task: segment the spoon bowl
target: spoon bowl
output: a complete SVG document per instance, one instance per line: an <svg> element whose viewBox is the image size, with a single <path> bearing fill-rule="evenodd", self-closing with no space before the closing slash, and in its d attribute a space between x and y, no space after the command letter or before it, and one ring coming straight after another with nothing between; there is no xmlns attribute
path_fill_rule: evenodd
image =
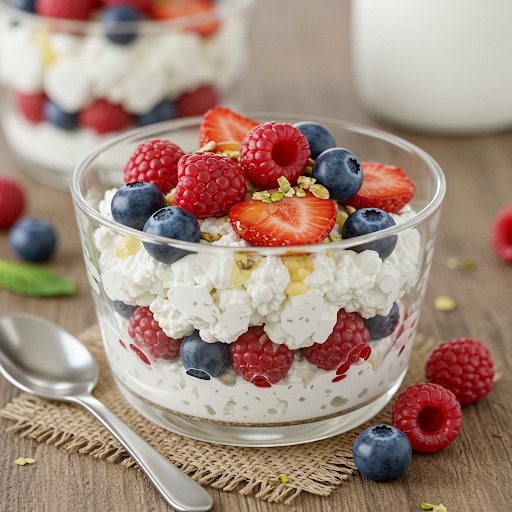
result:
<svg viewBox="0 0 512 512"><path fill-rule="evenodd" d="M81 405L94 415L114 436L121 443L151 480L167 502L179 512L206 512L212 509L213 499L205 489L174 465L139 436L91 394L97 382L99 373L96 361L87 348L77 339L57 326L36 316L25 314L16 314L0 317L0 371L9 381L22 390L47 399L70 401Z"/></svg>

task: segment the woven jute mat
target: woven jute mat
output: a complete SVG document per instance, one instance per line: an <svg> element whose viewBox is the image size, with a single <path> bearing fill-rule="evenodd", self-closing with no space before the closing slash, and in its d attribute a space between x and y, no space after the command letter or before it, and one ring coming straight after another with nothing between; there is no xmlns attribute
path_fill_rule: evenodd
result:
<svg viewBox="0 0 512 512"><path fill-rule="evenodd" d="M238 490L242 495L251 494L257 498L269 501L291 503L302 491L327 497L337 485L342 484L356 469L352 459L352 446L359 433L370 425L390 422L390 404L368 423L346 433L324 440L300 445L268 448L256 448L223 446L190 439L172 433L150 422L136 412L125 400L118 390L111 376L103 349L99 328L95 325L78 336L96 358L100 369L100 379L94 391L94 395L172 462L201 484L228 491ZM136 467L135 462L124 449L96 419L84 409L73 404L43 400L23 392L0 410L0 415L15 422L7 431L58 446L68 451L85 454L129 467ZM424 379L424 363L436 344L433 340L425 340L418 336L413 349L408 372L401 389ZM279 474L286 474L289 480L285 483L274 484Z"/></svg>

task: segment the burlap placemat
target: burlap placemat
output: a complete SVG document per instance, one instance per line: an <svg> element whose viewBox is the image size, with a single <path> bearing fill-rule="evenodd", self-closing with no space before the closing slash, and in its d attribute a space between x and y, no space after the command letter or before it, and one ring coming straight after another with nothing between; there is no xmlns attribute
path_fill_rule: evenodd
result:
<svg viewBox="0 0 512 512"><path fill-rule="evenodd" d="M125 400L115 386L103 350L99 329L96 325L79 335L80 340L91 350L100 368L100 378L93 394L171 461L201 484L228 491L237 490L242 494L252 494L257 498L273 502L289 503L303 491L324 496L329 495L336 485L342 484L355 469L352 457L352 446L359 433L365 428L373 424L390 422L390 404L367 424L351 431L325 440L294 446L267 448L252 448L217 445L189 439L172 433L150 422L137 413ZM69 451L86 454L113 462L119 462L128 467L135 467L135 463L124 449L96 419L84 409L72 404L48 401L23 393L10 402L0 411L0 415L16 422L6 430L57 446ZM410 364L402 389L424 379L424 362L436 344L433 340L421 341L417 337ZM281 484L269 483L281 474L287 474L289 481Z"/></svg>

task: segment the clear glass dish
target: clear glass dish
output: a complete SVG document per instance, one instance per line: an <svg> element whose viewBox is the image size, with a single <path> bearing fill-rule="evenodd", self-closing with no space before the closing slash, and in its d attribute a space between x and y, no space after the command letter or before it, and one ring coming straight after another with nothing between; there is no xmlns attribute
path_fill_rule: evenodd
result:
<svg viewBox="0 0 512 512"><path fill-rule="evenodd" d="M331 129L338 146L348 148L362 161L374 161L402 167L417 188L409 207L394 217L398 225L375 233L331 243L290 247L239 247L175 241L137 231L114 222L108 212L113 188L123 186L123 166L137 145L154 138L170 139L187 151L197 151L200 118L187 118L136 130L116 138L94 150L79 164L72 178L71 190L87 269L105 349L114 379L126 399L144 416L175 433L215 443L251 446L273 446L308 442L332 436L358 426L379 412L393 396L406 373L428 279L445 190L445 178L439 166L427 153L407 141L378 130L331 119L313 118ZM132 305L149 306L164 331L174 338L199 330L204 340L231 343L251 325L262 325L274 343L287 345L295 354L288 375L269 387L258 387L229 368L224 374L205 380L187 374L179 358L171 360L156 359L135 344L127 332L128 320L118 310L119 301ZM370 358L355 360L344 373L319 369L305 360L301 347L326 341L341 309L368 317L387 315L395 302L400 318L394 331L382 339L370 341ZM191 252L171 266L153 261L143 248L122 260L114 255L115 247L128 237L165 244ZM355 251L354 247L397 235L396 250L383 262L375 250ZM276 120L293 124L305 118L281 114L248 114L257 121ZM235 273L239 261L255 263L242 279ZM298 279L296 269L302 267L300 294L288 286Z"/></svg>
<svg viewBox="0 0 512 512"><path fill-rule="evenodd" d="M72 172L80 160L97 146L119 133L155 122L181 117L199 115L212 106L223 105L240 108L237 85L249 62L249 15L253 0L219 0L212 11L168 20L149 20L118 23L112 28L99 21L83 21L44 17L8 6L7 0L0 0L0 84L2 88L0 119L6 140L23 168L38 180L55 187L68 189ZM110 122L90 120L101 112Z"/></svg>

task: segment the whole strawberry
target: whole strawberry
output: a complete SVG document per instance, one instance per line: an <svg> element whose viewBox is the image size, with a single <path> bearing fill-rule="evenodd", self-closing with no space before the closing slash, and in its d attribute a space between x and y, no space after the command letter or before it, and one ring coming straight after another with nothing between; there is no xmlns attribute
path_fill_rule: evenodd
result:
<svg viewBox="0 0 512 512"><path fill-rule="evenodd" d="M462 406L466 406L479 400L488 394L493 387L494 367L492 358L488 348L479 341L467 338L455 338L441 344L431 355L426 364L426 374L427 380L441 385L453 392Z"/></svg>

